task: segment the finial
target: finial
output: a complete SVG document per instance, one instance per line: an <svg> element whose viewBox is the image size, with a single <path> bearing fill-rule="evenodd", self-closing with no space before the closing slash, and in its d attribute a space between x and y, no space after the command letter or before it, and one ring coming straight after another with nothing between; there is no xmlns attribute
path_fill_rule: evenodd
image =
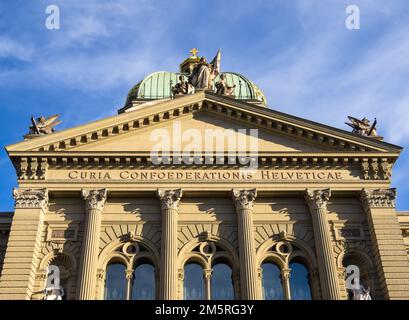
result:
<svg viewBox="0 0 409 320"><path fill-rule="evenodd" d="M197 53L200 51L196 48L192 48L189 52L193 55L190 57L197 58Z"/></svg>

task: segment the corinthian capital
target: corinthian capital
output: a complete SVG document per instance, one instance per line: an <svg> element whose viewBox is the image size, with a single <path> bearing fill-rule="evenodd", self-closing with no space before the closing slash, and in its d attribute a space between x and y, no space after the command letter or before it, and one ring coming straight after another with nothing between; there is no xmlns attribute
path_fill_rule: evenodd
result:
<svg viewBox="0 0 409 320"><path fill-rule="evenodd" d="M180 189L172 190L168 190L158 189L157 192L161 205L162 210L171 209L179 210L179 205L182 195L182 190Z"/></svg>
<svg viewBox="0 0 409 320"><path fill-rule="evenodd" d="M107 191L106 189L94 190L90 190L82 189L82 196L83 198L86 202L86 206L87 210L90 210L95 209L100 211L104 211L103 210L107 197Z"/></svg>
<svg viewBox="0 0 409 320"><path fill-rule="evenodd" d="M390 189L363 189L361 193L361 200L364 207L368 208L385 207L394 208L395 206L396 191L395 187Z"/></svg>
<svg viewBox="0 0 409 320"><path fill-rule="evenodd" d="M48 190L44 188L42 189L19 189L15 188L13 191L13 196L15 200L15 208L40 208L45 209L48 205Z"/></svg>
<svg viewBox="0 0 409 320"><path fill-rule="evenodd" d="M256 199L257 195L257 191L256 189L246 190L241 190L233 189L232 192L232 196L234 204L237 210L238 209L253 209L254 201Z"/></svg>
<svg viewBox="0 0 409 320"><path fill-rule="evenodd" d="M331 189L315 190L307 189L305 192L305 197L309 207L312 209L326 209L327 205L328 202L331 196Z"/></svg>

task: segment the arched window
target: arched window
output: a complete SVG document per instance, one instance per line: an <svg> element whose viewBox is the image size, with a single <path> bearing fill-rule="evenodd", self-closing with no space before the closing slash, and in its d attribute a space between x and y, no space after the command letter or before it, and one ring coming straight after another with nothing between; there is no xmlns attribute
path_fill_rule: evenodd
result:
<svg viewBox="0 0 409 320"><path fill-rule="evenodd" d="M281 279L281 275L280 268L275 264L271 262L266 262L261 265L262 271L263 298L263 299L268 300L284 300L283 288Z"/></svg>
<svg viewBox="0 0 409 320"><path fill-rule="evenodd" d="M296 262L292 262L294 263L290 263L290 267L291 271L290 276L290 284L291 300L312 300L308 269L302 263Z"/></svg>
<svg viewBox="0 0 409 320"><path fill-rule="evenodd" d="M150 264L146 263L142 263L135 268L132 287L132 300L155 300L155 268Z"/></svg>
<svg viewBox="0 0 409 320"><path fill-rule="evenodd" d="M184 300L201 300L205 299L204 282L204 276L203 278L204 272L202 266L196 263L187 263L184 268Z"/></svg>
<svg viewBox="0 0 409 320"><path fill-rule="evenodd" d="M228 264L222 263L218 263L213 266L212 270L211 285L211 300L234 300L234 291L232 279L232 270Z"/></svg>
<svg viewBox="0 0 409 320"><path fill-rule="evenodd" d="M126 300L126 289L127 285L126 280L126 274L125 272L126 268L123 264L119 263L112 263L108 265L106 272L105 289L105 300Z"/></svg>

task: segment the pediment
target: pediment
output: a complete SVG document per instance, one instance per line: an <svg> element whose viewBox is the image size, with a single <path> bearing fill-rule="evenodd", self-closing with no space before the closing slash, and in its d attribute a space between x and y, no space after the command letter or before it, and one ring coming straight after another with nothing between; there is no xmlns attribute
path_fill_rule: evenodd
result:
<svg viewBox="0 0 409 320"><path fill-rule="evenodd" d="M191 147L202 152L223 151L228 151L229 144L234 146L240 143L240 142L249 148L251 144L253 147L257 146L257 150L261 152L319 152L330 151L330 147L314 145L288 136L276 133L272 133L267 130L262 129L255 131L249 125L225 118L219 117L204 110L194 113L192 113L181 118L142 128L138 131L134 131L97 142L78 146L71 149L72 151L91 152L139 152L148 153L156 147L160 147L161 144L165 145L169 145L170 151L174 149L178 151Z"/></svg>
<svg viewBox="0 0 409 320"><path fill-rule="evenodd" d="M139 109L52 134L17 143L6 148L10 155L27 152L52 153L89 152L148 152L155 142L149 140L153 130L161 129L170 130L175 123L179 122L183 128L195 129L203 134L206 129L255 129L259 129L259 151L268 152L324 153L328 152L355 153L399 153L402 148L387 143L364 137L341 130L295 117L289 115L208 92L200 92L195 94L176 99L158 102Z"/></svg>

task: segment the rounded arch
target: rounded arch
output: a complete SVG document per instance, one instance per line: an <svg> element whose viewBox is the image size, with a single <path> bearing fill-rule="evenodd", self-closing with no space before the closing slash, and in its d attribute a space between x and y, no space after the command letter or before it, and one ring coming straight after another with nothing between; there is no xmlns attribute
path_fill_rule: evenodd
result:
<svg viewBox="0 0 409 320"><path fill-rule="evenodd" d="M73 272L77 270L77 265L76 260L73 254L69 252L56 253L52 251L51 251L44 256L40 263L39 268L40 269L47 269L47 267L51 264L56 262L60 263Z"/></svg>
<svg viewBox="0 0 409 320"><path fill-rule="evenodd" d="M187 253L182 260L180 265L180 269L182 269L184 268L186 264L192 263L196 263L200 265L203 269L207 269L210 267L209 264L209 260L201 254L200 253L190 252L191 253Z"/></svg>
<svg viewBox="0 0 409 320"><path fill-rule="evenodd" d="M75 282L77 271L77 263L75 257L72 253L67 251L61 252L54 250L52 250L45 255L41 260L37 272L40 280L36 285L39 292L47 286L48 268L51 264L59 267L59 276L60 284L64 289L64 294L63 299L75 299ZM41 298L37 292L37 296L34 296L34 298Z"/></svg>
<svg viewBox="0 0 409 320"><path fill-rule="evenodd" d="M281 269L285 269L287 266L286 260L280 255L274 252L267 252L263 257L259 264L259 266L260 268L263 263L271 263L271 262L275 264Z"/></svg>
<svg viewBox="0 0 409 320"><path fill-rule="evenodd" d="M212 259L216 258L223 259L230 262L230 265L233 270L239 268L239 261L238 256L235 249L229 242L224 239L214 235L209 235L207 239L203 240L198 237L194 238L182 246L182 247L179 251L178 258L179 268L182 269L188 258L192 257L192 253L199 257L204 261L206 261L206 266L211 267L209 264L208 258L204 255L198 252L196 253L192 251L200 244L204 242L213 242L217 246L221 247L224 251L216 251L213 255Z"/></svg>
<svg viewBox="0 0 409 320"><path fill-rule="evenodd" d="M294 250L288 255L284 256L278 253L275 253L276 256L280 257L280 262L285 261L285 268L288 268L289 262L295 257L303 257L311 271L317 269L317 263L314 252L310 246L302 240L298 239L291 235L287 235L285 239L288 242L293 246ZM284 240L279 240L273 238L269 238L263 243L262 243L257 251L257 263L259 267L267 257L272 256L272 252L270 250L275 244L280 242Z"/></svg>
<svg viewBox="0 0 409 320"><path fill-rule="evenodd" d="M344 262L344 258L349 256L355 258L357 262L358 262L362 265L371 269L374 267L372 260L369 255L365 252L361 250L357 249L351 249L347 248L340 253L337 258L337 264L340 268L344 267L343 262Z"/></svg>
<svg viewBox="0 0 409 320"><path fill-rule="evenodd" d="M101 268L105 270L109 264L114 263L119 263L124 264L127 269L131 268L130 267L130 263L129 259L123 254L114 252L113 253L107 254L102 264Z"/></svg>
<svg viewBox="0 0 409 320"><path fill-rule="evenodd" d="M132 268L134 264L138 259L149 255L149 257L152 261L153 265L157 268L159 265L159 253L156 248L154 244L148 240L142 237L138 236L134 236L130 239L119 238L109 244L100 252L99 257L98 264L99 268L105 270L106 266L111 260L116 258L121 259L126 265L128 269ZM140 252L132 258L128 256L121 252L115 251L128 242L129 242L136 242L148 250L146 253L146 251Z"/></svg>

